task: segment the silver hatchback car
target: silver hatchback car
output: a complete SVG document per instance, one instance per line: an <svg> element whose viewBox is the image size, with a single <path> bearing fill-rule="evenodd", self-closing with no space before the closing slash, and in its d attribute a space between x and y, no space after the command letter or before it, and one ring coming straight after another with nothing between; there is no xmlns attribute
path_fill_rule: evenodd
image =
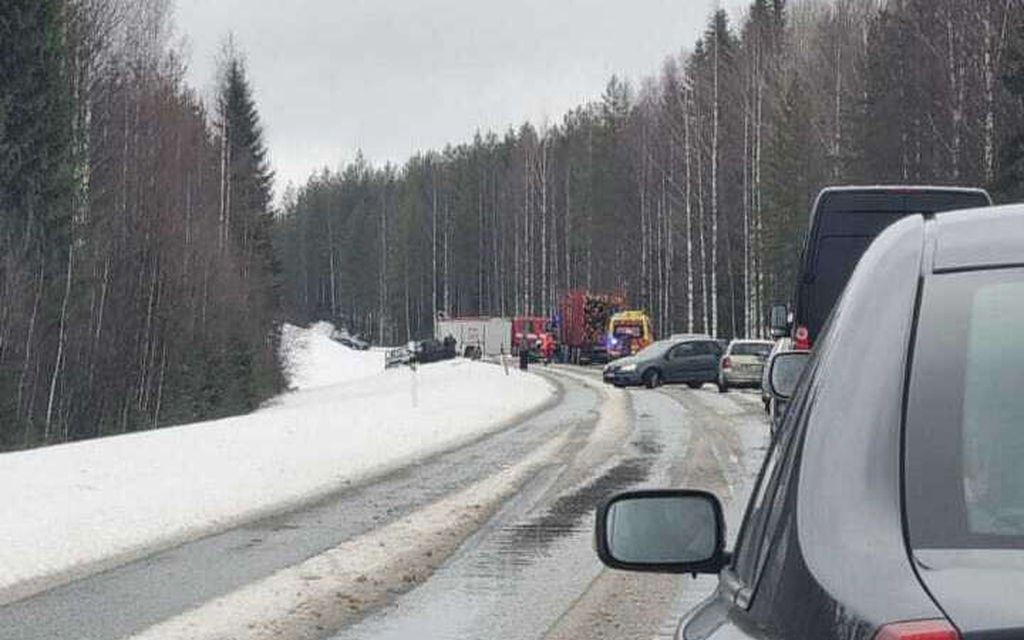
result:
<svg viewBox="0 0 1024 640"><path fill-rule="evenodd" d="M765 363L774 345L773 341L763 340L742 340L738 339L731 342L722 357L718 383L719 390L724 392L731 387L757 387L761 385Z"/></svg>

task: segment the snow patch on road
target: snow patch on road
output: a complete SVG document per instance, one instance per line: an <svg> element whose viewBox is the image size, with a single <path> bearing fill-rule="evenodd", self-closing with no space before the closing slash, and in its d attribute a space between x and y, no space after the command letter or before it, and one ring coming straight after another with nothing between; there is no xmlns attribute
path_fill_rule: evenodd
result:
<svg viewBox="0 0 1024 640"><path fill-rule="evenodd" d="M286 347L295 391L284 394L260 410L244 416L0 455L0 605L54 586L247 521L300 506L342 488L476 438L555 398L554 388L542 378L488 364L458 360L411 369L371 370L361 353L320 341L324 327L287 330ZM325 368L346 381L330 384ZM328 363L330 355L353 362Z"/></svg>
<svg viewBox="0 0 1024 640"><path fill-rule="evenodd" d="M379 529L345 542L334 548L170 619L133 636L130 640L308 640L323 637L327 630L338 629L370 608L381 604L397 591L423 581L473 531L482 526L502 501L510 496L541 465L549 461L567 441L567 434L562 434L537 448L523 460L483 480Z"/></svg>

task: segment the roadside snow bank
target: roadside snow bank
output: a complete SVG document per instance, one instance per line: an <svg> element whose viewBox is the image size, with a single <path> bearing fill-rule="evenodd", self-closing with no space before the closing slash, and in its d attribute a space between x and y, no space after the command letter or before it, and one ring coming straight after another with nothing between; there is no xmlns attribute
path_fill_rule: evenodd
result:
<svg viewBox="0 0 1024 640"><path fill-rule="evenodd" d="M330 323L319 322L306 329L287 324L282 327L282 354L291 387L299 390L325 386L382 373L385 368L385 352L375 350L357 351L344 346L330 338L336 329Z"/></svg>
<svg viewBox="0 0 1024 640"><path fill-rule="evenodd" d="M0 455L0 591L0 604L195 538L307 502L342 487L469 440L551 400L555 391L542 378L482 363L457 360L421 367L415 372L407 368L393 369L330 385L320 369L330 367L339 377L366 371L361 364L328 364L317 329L288 331L307 347L289 351L292 380L300 390L289 392L253 414L159 430ZM340 359L367 355L338 346Z"/></svg>

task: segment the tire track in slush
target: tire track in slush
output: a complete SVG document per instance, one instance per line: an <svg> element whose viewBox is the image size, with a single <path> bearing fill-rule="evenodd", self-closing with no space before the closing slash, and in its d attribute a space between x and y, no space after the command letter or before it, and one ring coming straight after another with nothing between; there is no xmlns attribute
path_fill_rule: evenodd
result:
<svg viewBox="0 0 1024 640"><path fill-rule="evenodd" d="M638 422L625 413L610 420L604 414L594 432L558 463L549 468L512 499L425 583L400 598L392 605L335 635L336 640L408 638L428 632L430 638L439 640L474 637L541 638L601 570L591 548L592 522L589 518L598 502L615 492L649 480L664 447L656 431L626 429L621 421ZM588 383L625 408L629 406L629 394L590 379ZM569 378L584 379L581 375L562 374Z"/></svg>

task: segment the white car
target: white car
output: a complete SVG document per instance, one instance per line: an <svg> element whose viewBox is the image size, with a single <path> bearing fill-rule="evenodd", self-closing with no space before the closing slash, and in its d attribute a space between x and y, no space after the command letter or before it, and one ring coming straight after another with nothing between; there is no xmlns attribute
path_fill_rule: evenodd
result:
<svg viewBox="0 0 1024 640"><path fill-rule="evenodd" d="M720 361L718 385L719 391L723 392L732 387L756 387L761 385L765 363L774 346L773 342L769 340L755 340L737 339L730 342Z"/></svg>

